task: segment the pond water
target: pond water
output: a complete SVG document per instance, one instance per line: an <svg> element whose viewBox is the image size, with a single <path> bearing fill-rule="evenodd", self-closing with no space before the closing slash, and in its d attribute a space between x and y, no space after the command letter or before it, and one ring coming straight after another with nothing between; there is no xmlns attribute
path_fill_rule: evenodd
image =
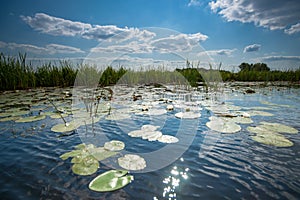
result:
<svg viewBox="0 0 300 200"><path fill-rule="evenodd" d="M257 126L263 121L288 125L300 131L300 89L272 87L258 88L254 94L244 94L241 89L230 88L220 93L212 94L214 101L218 108L224 105L238 106L240 112L250 113L253 124L240 124L241 130L231 134L222 133L211 130L206 125L210 116L215 114L209 107L206 95L199 92L196 106L201 115L198 119L180 119L175 117L175 113L182 111L182 107L177 107L173 110L161 115L148 115L130 112L130 119L109 120L104 117L99 121L95 123L95 134L89 134L88 139L84 140L85 125L70 133L62 135L50 130L55 125L63 122L61 118L53 119L48 116L44 119L38 121L25 123L12 121L0 121L0 199L300 199L300 134L282 134L293 143L291 147L279 147L263 144L253 140L251 136L256 135L248 131L247 126ZM124 142L126 146L124 151L131 153L155 153L156 159L144 157L147 163L146 172L130 171L135 180L120 190L100 193L89 190L88 186L90 181L100 174L116 166L116 160L120 155L112 156L108 162L100 162L100 167L95 174L87 176L76 175L72 172L70 160L62 160L60 156L69 151L73 150L75 146L84 142L97 141L99 129L108 140L119 140ZM70 104L72 98L62 91L67 90L54 88L29 91L9 92L1 95L0 103L2 115L0 119L4 119L5 112L17 110L16 105L24 111L26 106L29 113L20 116L38 115L41 109L44 113L55 110L43 96L48 95L57 98L56 104L61 107ZM167 163L163 163L172 155L172 149L156 152L168 145L157 141L151 141L130 137L126 131L139 128L145 124L159 125L161 131L177 137L180 141L169 145L183 150ZM119 99L115 99L111 104L116 110L128 107L127 103L121 104ZM254 110L266 112L273 116L255 115L251 114ZM154 107L165 108L165 104L161 101ZM183 133L177 134L180 127L186 128ZM161 98L161 92L150 96ZM64 94L63 98L59 98L54 93ZM65 120L71 120L73 115L69 115ZM179 106L185 102L180 100ZM35 102L33 98L40 100ZM31 102L29 107L27 102Z"/></svg>

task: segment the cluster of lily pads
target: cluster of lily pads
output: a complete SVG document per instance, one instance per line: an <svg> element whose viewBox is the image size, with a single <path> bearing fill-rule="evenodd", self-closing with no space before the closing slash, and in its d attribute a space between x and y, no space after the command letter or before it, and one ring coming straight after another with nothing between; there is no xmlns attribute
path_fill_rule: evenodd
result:
<svg viewBox="0 0 300 200"><path fill-rule="evenodd" d="M71 158L72 168L73 173L79 175L87 176L93 174L99 170L100 166L100 162L108 158L116 155L125 148L125 144L121 141L115 140L111 140L113 141L106 142L103 147L96 147L92 144L87 145L83 143L76 146L74 150L65 153L60 156L61 159L64 160ZM113 191L121 188L125 186L135 179L132 175L127 175L129 171L127 170L143 170L146 166L146 161L141 156L133 154L126 154L123 156L118 158L118 162L119 166L124 169L110 170L101 174L91 181L89 185L89 188L94 191L102 192Z"/></svg>
<svg viewBox="0 0 300 200"><path fill-rule="evenodd" d="M288 147L293 146L293 142L286 138L284 135L280 134L281 133L297 134L298 130L292 127L278 123L272 123L263 121L259 123L261 124L255 127L251 126L250 125L247 129L248 131L256 134L257 135L251 136L252 139L256 141L267 145L271 145L279 147Z"/></svg>
<svg viewBox="0 0 300 200"><path fill-rule="evenodd" d="M248 107L243 108L247 112L242 112L240 107L229 104L217 104L213 105L207 102L203 104L205 104L206 108L212 111L214 115L209 118L210 121L206 123L206 126L212 130L222 133L236 133L240 131L242 127L238 124L253 124L252 116L260 116L269 117L273 116L273 114L262 110L270 110L273 108L265 107ZM280 133L285 133L296 134L298 131L294 128L283 124L261 121L259 126L248 126L247 129L250 132L256 134L250 138L255 141L263 144L275 146L280 147L288 147L293 146L293 142L288 139ZM283 105L278 105L270 102L262 101L261 103L266 105L270 105L278 107L285 106Z"/></svg>
<svg viewBox="0 0 300 200"><path fill-rule="evenodd" d="M140 128L142 129L132 131L128 133L129 136L134 137L139 137L146 140L151 141L158 141L162 143L175 143L179 141L178 138L175 137L171 135L163 135L162 132L157 130L160 127L158 126L148 125L144 125Z"/></svg>

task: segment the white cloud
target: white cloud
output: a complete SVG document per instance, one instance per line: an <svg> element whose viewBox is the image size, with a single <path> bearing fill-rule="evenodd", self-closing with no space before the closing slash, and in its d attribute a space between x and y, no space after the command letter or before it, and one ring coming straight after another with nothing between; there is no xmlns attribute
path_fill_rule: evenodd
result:
<svg viewBox="0 0 300 200"><path fill-rule="evenodd" d="M288 34L294 34L300 32L300 23L296 23L298 24L292 25L289 29L285 29L285 31L284 32Z"/></svg>
<svg viewBox="0 0 300 200"><path fill-rule="evenodd" d="M0 48L7 48L9 49L22 51L29 52L37 54L66 54L81 53L85 53L81 49L69 46L62 45L58 44L49 44L44 47L41 47L29 44L25 44L9 43L1 42L0 40Z"/></svg>
<svg viewBox="0 0 300 200"><path fill-rule="evenodd" d="M81 37L86 39L101 40L107 39L113 37L118 40L126 40L134 38L140 40L148 40L154 37L156 34L146 30L142 30L135 28L127 28L129 27L121 28L114 25L104 25L106 26L96 25L68 20L52 16L42 13L36 13L34 17L28 16L21 16L21 19L26 23L32 28L37 31L48 34L56 36L76 36Z"/></svg>
<svg viewBox="0 0 300 200"><path fill-rule="evenodd" d="M243 23L249 23L253 22L257 26L268 28L271 30L282 29L287 29L291 25L299 23L300 19L300 4L298 0L272 1L274 0L259 0L255 1L251 0L217 0L209 2L209 5L212 11L219 14L228 21L239 21ZM285 31L286 33L291 34L297 32L289 31Z"/></svg>
<svg viewBox="0 0 300 200"><path fill-rule="evenodd" d="M90 24L89 24L67 20L60 18L55 17L42 13L36 13L34 17L26 16L21 16L21 19L29 25L29 26L38 31L52 35L59 36L59 35L66 36L74 36L81 35L81 33L88 29L92 28Z"/></svg>
<svg viewBox="0 0 300 200"><path fill-rule="evenodd" d="M190 0L190 2L188 4L189 7L194 6L201 6L203 3L201 1L197 0Z"/></svg>
<svg viewBox="0 0 300 200"><path fill-rule="evenodd" d="M281 61L295 61L300 62L300 56L268 56L266 57L262 57L261 60L265 62Z"/></svg>
<svg viewBox="0 0 300 200"><path fill-rule="evenodd" d="M133 53L148 53L152 52L152 48L153 49L149 43L142 43L135 41L130 42L125 44L114 45L111 45L107 47L103 47L101 46L93 48L90 51L94 53Z"/></svg>
<svg viewBox="0 0 300 200"><path fill-rule="evenodd" d="M261 47L261 45L259 44L251 44L253 45L249 45L244 48L244 53L248 52L252 52L259 51Z"/></svg>
<svg viewBox="0 0 300 200"><path fill-rule="evenodd" d="M205 41L208 37L209 36L199 33L195 33L197 34L183 34L171 35L168 37L157 39L151 42L151 44L153 47L155 51L164 52L177 52L188 51L199 44L201 41Z"/></svg>
<svg viewBox="0 0 300 200"><path fill-rule="evenodd" d="M51 52L54 53L64 54L67 53L65 54L79 53L83 53L85 52L81 50L81 49L69 46L62 45L58 44L50 44L46 46L46 49Z"/></svg>
<svg viewBox="0 0 300 200"><path fill-rule="evenodd" d="M206 54L212 56L220 55L221 56L230 56L238 49L222 49L218 50L211 50L203 52L200 52L199 55L204 55Z"/></svg>

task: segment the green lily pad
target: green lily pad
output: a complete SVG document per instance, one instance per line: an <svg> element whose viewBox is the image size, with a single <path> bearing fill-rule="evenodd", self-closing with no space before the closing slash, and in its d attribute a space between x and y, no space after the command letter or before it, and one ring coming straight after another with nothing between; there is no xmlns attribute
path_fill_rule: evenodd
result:
<svg viewBox="0 0 300 200"><path fill-rule="evenodd" d="M143 125L141 128L141 130L146 131L156 131L159 127L160 126L148 125Z"/></svg>
<svg viewBox="0 0 300 200"><path fill-rule="evenodd" d="M83 152L80 150L72 150L74 151L67 152L61 155L60 158L63 160L65 160L71 157L74 157L79 155Z"/></svg>
<svg viewBox="0 0 300 200"><path fill-rule="evenodd" d="M253 120L252 119L248 117L243 117L240 116L236 117L232 118L232 119L235 123L242 124L249 124L253 123Z"/></svg>
<svg viewBox="0 0 300 200"><path fill-rule="evenodd" d="M132 137L142 137L144 133L144 131L142 130L135 130L128 133L128 135Z"/></svg>
<svg viewBox="0 0 300 200"><path fill-rule="evenodd" d="M162 136L158 138L158 141L162 143L177 143L179 141L178 138L175 137L170 135L162 135Z"/></svg>
<svg viewBox="0 0 300 200"><path fill-rule="evenodd" d="M298 130L294 128L283 124L277 123L272 123L263 121L261 122L260 122L264 128L265 128L272 131L283 133L297 134L298 132Z"/></svg>
<svg viewBox="0 0 300 200"><path fill-rule="evenodd" d="M176 117L182 119L196 119L200 117L201 115L200 113L190 112L178 112L180 113L176 113L175 116Z"/></svg>
<svg viewBox="0 0 300 200"><path fill-rule="evenodd" d="M162 132L158 131L144 131L144 134L142 135L142 139L147 139L149 141L155 141L162 136Z"/></svg>
<svg viewBox="0 0 300 200"><path fill-rule="evenodd" d="M134 180L134 177L130 175L125 175L129 172L125 170L111 170L101 174L92 180L89 184L89 189L98 192L105 192L114 191L119 189L122 188L130 183Z"/></svg>
<svg viewBox="0 0 300 200"><path fill-rule="evenodd" d="M125 144L121 141L115 140L111 140L113 141L107 142L105 143L104 146L105 149L111 151L119 151L124 149L125 148Z"/></svg>
<svg viewBox="0 0 300 200"><path fill-rule="evenodd" d="M109 151L105 149L103 148L105 147L97 147L99 148L90 149L89 151L91 154L92 155L99 161L101 161L117 154L119 152Z"/></svg>
<svg viewBox="0 0 300 200"><path fill-rule="evenodd" d="M132 154L127 154L123 157L118 158L118 162L119 166L120 166L125 169L130 170L141 170L145 168L146 166L146 161L141 156Z"/></svg>
<svg viewBox="0 0 300 200"><path fill-rule="evenodd" d="M250 114L248 115L253 116L257 116L255 115L264 116L273 116L274 114L268 112L262 111L260 111L256 110L258 111L252 110L247 112Z"/></svg>
<svg viewBox="0 0 300 200"><path fill-rule="evenodd" d="M69 115L64 113L61 114L55 113L51 115L50 114L50 118L55 119L60 119L62 117L66 117Z"/></svg>
<svg viewBox="0 0 300 200"><path fill-rule="evenodd" d="M8 117L0 118L0 122L10 121L14 121L19 119L22 117L18 116L12 116Z"/></svg>
<svg viewBox="0 0 300 200"><path fill-rule="evenodd" d="M56 132L62 133L67 132L68 132L72 131L76 129L81 125L73 121L72 122L65 124L58 124L52 127L51 130L51 131Z"/></svg>
<svg viewBox="0 0 300 200"><path fill-rule="evenodd" d="M99 166L99 162L97 161L98 162L93 162L90 164L88 164L84 162L79 163L75 163L72 167L73 174L74 173L78 175L82 175L84 176L86 175L90 175L94 173L98 170Z"/></svg>
<svg viewBox="0 0 300 200"><path fill-rule="evenodd" d="M241 130L241 127L233 121L228 118L212 117L210 117L210 121L206 123L206 126L212 130L223 133L235 133Z"/></svg>
<svg viewBox="0 0 300 200"><path fill-rule="evenodd" d="M11 116L17 116L26 115L30 113L29 111L22 110L20 111L11 113Z"/></svg>
<svg viewBox="0 0 300 200"><path fill-rule="evenodd" d="M45 119L46 116L42 115L37 115L39 116L33 116L21 118L15 121L16 122L29 122L38 121L44 119Z"/></svg>
<svg viewBox="0 0 300 200"><path fill-rule="evenodd" d="M255 141L268 145L270 145L278 147L288 147L293 146L293 142L284 137L283 135L274 133L270 133L268 134L259 134L255 136L251 136L251 138Z"/></svg>

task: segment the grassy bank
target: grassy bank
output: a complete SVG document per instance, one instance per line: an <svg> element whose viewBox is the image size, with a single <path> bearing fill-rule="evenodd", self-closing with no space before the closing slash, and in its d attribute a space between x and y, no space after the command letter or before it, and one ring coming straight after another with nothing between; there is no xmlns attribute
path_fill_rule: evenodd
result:
<svg viewBox="0 0 300 200"><path fill-rule="evenodd" d="M8 90L25 89L37 87L65 87L74 85L75 79L80 84L85 84L89 82L93 82L91 79L95 79L94 82L103 86L116 84L117 82L126 84L145 83L160 83L164 84L168 83L179 84L184 84L186 78L192 86L197 86L199 82L213 81L257 81L264 82L287 81L291 83L299 83L300 79L300 67L298 70L280 71L262 71L242 70L237 73L221 70L222 71L191 68L177 69L176 68L175 73L170 71L161 71L158 69L149 69L141 71L131 71L121 67L117 70L111 67L107 67L104 71L99 71L94 67L84 65L76 66L72 66L68 61L63 61L57 66L50 63L35 68L26 62L26 55L22 55L20 54L18 58L7 57L3 54L0 54L0 91Z"/></svg>

